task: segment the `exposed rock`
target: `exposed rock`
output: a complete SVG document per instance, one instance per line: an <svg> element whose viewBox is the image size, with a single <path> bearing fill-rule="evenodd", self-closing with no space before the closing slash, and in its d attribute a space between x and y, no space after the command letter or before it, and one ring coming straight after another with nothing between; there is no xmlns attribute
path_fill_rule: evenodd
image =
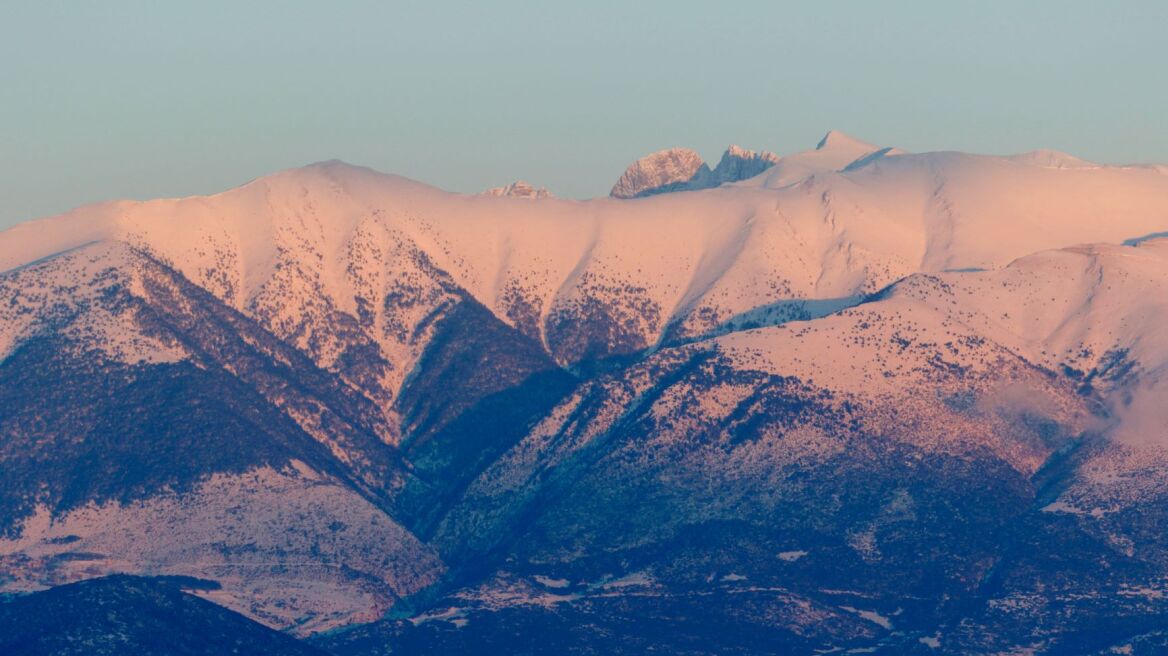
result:
<svg viewBox="0 0 1168 656"><path fill-rule="evenodd" d="M732 144L724 153L720 161L713 171L713 178L717 184L721 184L743 180L756 176L778 163L780 159L778 155L768 151L757 152L745 149Z"/></svg>
<svg viewBox="0 0 1168 656"><path fill-rule="evenodd" d="M549 190L543 187L535 187L523 180L519 180L508 185L489 189L482 194L484 195L512 197L530 199L534 199L553 198L554 196Z"/></svg>
<svg viewBox="0 0 1168 656"><path fill-rule="evenodd" d="M777 163L780 157L768 151L756 152L731 145L724 153L716 168L711 170L694 150L675 148L654 153L642 158L630 166L614 186L610 194L614 198L632 198L676 191L688 191L710 188L756 176Z"/></svg>
<svg viewBox="0 0 1168 656"><path fill-rule="evenodd" d="M673 191L707 187L711 171L699 155L694 151L686 148L673 148L652 153L638 160L629 166L610 192L611 197L624 199L639 197Z"/></svg>

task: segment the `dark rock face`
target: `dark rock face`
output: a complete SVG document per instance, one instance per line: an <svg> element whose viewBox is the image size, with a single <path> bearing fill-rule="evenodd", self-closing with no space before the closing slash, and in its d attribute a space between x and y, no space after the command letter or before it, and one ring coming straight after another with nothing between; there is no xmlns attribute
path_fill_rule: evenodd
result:
<svg viewBox="0 0 1168 656"><path fill-rule="evenodd" d="M0 653L10 656L125 655L180 655L263 654L295 656L323 656L327 653L186 592L183 588L204 587L206 582L115 576L110 576L57 587L50 590L0 601Z"/></svg>

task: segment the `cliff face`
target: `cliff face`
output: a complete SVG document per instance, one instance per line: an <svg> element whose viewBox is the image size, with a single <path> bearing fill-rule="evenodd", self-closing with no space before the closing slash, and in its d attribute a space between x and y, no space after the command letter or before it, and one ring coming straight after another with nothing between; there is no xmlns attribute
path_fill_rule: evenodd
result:
<svg viewBox="0 0 1168 656"><path fill-rule="evenodd" d="M653 153L633 163L616 183L610 193L613 198L632 198L676 191L685 191L716 187L724 183L742 180L756 176L779 161L778 156L766 151L757 153L731 145L724 153L716 168L712 170L695 151L683 148L674 148Z"/></svg>
<svg viewBox="0 0 1168 656"><path fill-rule="evenodd" d="M641 158L629 166L610 192L610 196L617 198L631 198L691 188L695 185L705 185L710 173L709 168L695 151L683 148L675 148L656 152Z"/></svg>
<svg viewBox="0 0 1168 656"><path fill-rule="evenodd" d="M717 185L729 182L735 182L755 177L779 162L779 156L767 151L756 152L731 145L723 154L717 166L713 169L712 176Z"/></svg>

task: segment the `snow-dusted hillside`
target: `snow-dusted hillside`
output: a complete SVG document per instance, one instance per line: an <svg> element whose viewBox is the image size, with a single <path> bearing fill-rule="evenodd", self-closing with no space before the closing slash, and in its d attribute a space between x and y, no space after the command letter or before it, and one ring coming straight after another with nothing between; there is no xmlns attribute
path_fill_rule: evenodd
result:
<svg viewBox="0 0 1168 656"><path fill-rule="evenodd" d="M333 368L349 348L375 348L386 361L362 375L391 392L419 353L409 338L418 321L441 302L443 286L463 290L506 322L542 342L561 364L590 356L636 351L668 340L697 337L746 323L820 314L917 271L999 267L1030 252L1094 242L1117 243L1163 230L1168 211L1168 175L1151 167L1050 167L1047 159L999 158L948 153L886 155L841 172L867 146L832 132L816 151L783 157L780 164L739 186L626 201L525 200L449 194L408 180L334 162L279 173L212 197L100 205L12 228L0 236L0 268L8 269L96 240L118 240L134 245L176 268L182 275L311 353L320 365ZM404 296L418 298L409 308L381 301ZM782 166L796 162L803 177L794 182ZM340 336L331 326L338 322L353 327Z"/></svg>
<svg viewBox="0 0 1168 656"><path fill-rule="evenodd" d="M713 171L688 150L641 161L616 198L566 201L519 183L482 195L461 195L336 161L283 171L213 196L89 206L0 232L0 547L0 586L27 589L110 572L191 575L222 583L212 598L267 624L306 633L375 617L405 598L417 621L378 628L411 640L433 629L433 617L498 623L564 603L602 627L620 614L619 604L650 603L664 616L703 595L746 595L792 649L951 644L954 650L1005 649L1063 639L1060 628L1028 630L1049 603L1078 603L1100 617L1155 612L1168 561L1155 528L1168 477L1165 404L1168 305L1168 173L1160 166L1101 166L1048 150L1003 158L950 152L910 154L832 132L814 149L781 157L732 148ZM1105 565L1077 578L1071 557ZM841 627L837 636L807 628L820 621Z"/></svg>

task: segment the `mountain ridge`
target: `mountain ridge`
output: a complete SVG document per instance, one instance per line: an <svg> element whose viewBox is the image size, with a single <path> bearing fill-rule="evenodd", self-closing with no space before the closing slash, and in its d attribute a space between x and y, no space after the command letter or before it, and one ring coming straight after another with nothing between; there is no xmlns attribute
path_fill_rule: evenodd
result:
<svg viewBox="0 0 1168 656"><path fill-rule="evenodd" d="M218 580L205 597L270 626L309 636L346 655L401 640L424 649L455 648L527 627L539 635L564 613L602 633L631 608L668 617L698 612L693 598L744 599L713 610L715 625L744 627L790 649L928 649L933 640L956 652L1070 644L1074 627L1052 620L1044 604L1068 604L1105 625L1165 611L1154 596L1168 561L1155 533L1168 464L1158 400L1168 366L1163 286L1168 283L1168 178L1160 169L1087 166L1049 152L1005 158L945 152L910 155L829 132L820 148L779 158L749 179L684 193L583 201L464 195L334 161L276 173L214 196L96 205L0 232L0 388L5 407L0 462L19 474L0 481L0 586L26 591L114 572L156 572ZM715 652L716 639L697 632L695 652ZM327 633L360 622L359 632Z"/></svg>

